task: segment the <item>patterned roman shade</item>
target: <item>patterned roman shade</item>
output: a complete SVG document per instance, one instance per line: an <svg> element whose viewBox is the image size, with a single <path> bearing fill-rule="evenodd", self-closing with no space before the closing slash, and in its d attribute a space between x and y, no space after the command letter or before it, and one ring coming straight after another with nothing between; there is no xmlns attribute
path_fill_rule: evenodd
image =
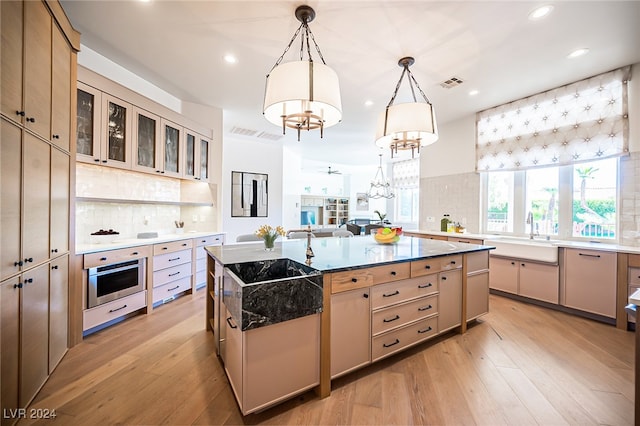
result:
<svg viewBox="0 0 640 426"><path fill-rule="evenodd" d="M400 189L415 188L419 186L420 170L419 158L409 160L396 162L392 164L392 184L393 188Z"/></svg>
<svg viewBox="0 0 640 426"><path fill-rule="evenodd" d="M622 68L480 112L476 116L476 171L517 170L543 166L572 164L628 154L628 80L630 76L630 66Z"/></svg>

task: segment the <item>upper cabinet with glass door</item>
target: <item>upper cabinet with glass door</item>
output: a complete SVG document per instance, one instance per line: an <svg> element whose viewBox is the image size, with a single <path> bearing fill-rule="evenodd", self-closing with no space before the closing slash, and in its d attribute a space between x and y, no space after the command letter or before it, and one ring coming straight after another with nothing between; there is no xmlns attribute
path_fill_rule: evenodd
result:
<svg viewBox="0 0 640 426"><path fill-rule="evenodd" d="M77 84L77 99L76 140L77 144L76 153L76 160L84 162L95 163L100 163L100 143L101 121L101 110L102 100L100 91L79 81Z"/></svg>
<svg viewBox="0 0 640 426"><path fill-rule="evenodd" d="M184 168L184 177L190 179L208 182L209 176L209 163L210 141L209 139L199 134L188 129L185 129L185 154L184 159L185 163Z"/></svg>
<svg viewBox="0 0 640 426"><path fill-rule="evenodd" d="M184 130L182 126L167 120L161 119L162 133L162 164L159 172L167 176L180 178L184 176Z"/></svg>
<svg viewBox="0 0 640 426"><path fill-rule="evenodd" d="M147 111L134 107L133 118L134 123L133 148L133 161L132 168L135 170L154 173L160 173L161 169L162 159L161 155L162 149L160 136L161 134L161 121L160 117Z"/></svg>

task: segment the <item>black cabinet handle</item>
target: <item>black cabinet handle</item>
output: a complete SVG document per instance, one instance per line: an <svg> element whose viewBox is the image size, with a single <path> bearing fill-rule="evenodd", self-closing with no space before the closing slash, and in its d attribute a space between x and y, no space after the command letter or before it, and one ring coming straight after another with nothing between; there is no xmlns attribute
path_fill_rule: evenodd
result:
<svg viewBox="0 0 640 426"><path fill-rule="evenodd" d="M170 274L167 275L170 277L175 276L181 273L180 272L180 271Z"/></svg>
<svg viewBox="0 0 640 426"><path fill-rule="evenodd" d="M182 245L183 247L188 245L186 244L188 243L183 243Z"/></svg>
<svg viewBox="0 0 640 426"><path fill-rule="evenodd" d="M430 325L427 329L419 330L418 329L418 333L422 334L428 332L432 330L432 328Z"/></svg>
<svg viewBox="0 0 640 426"><path fill-rule="evenodd" d="M454 264L456 264L456 262L457 261L453 260L449 263Z"/></svg>
<svg viewBox="0 0 640 426"><path fill-rule="evenodd" d="M27 117L26 120L28 122L35 123L35 121L36 121L34 117Z"/></svg>
<svg viewBox="0 0 640 426"><path fill-rule="evenodd" d="M389 344L383 344L383 347L387 348L395 345L399 343L400 343L399 339L396 338L394 342Z"/></svg>
<svg viewBox="0 0 640 426"><path fill-rule="evenodd" d="M175 290L179 288L179 286L178 286L171 288L167 289L167 291L171 291Z"/></svg>
<svg viewBox="0 0 640 426"><path fill-rule="evenodd" d="M25 286L28 283L33 283L33 278L27 278L29 279L25 279L24 282Z"/></svg>
<svg viewBox="0 0 640 426"><path fill-rule="evenodd" d="M169 261L173 261L180 260L180 257L176 257L178 258L173 258L167 260Z"/></svg>
<svg viewBox="0 0 640 426"><path fill-rule="evenodd" d="M25 112L23 111L16 111L16 115L24 117L25 116Z"/></svg>
<svg viewBox="0 0 640 426"><path fill-rule="evenodd" d="M445 280L446 282L447 278L446 276L442 276L441 278L444 282Z"/></svg>
<svg viewBox="0 0 640 426"><path fill-rule="evenodd" d="M23 266L23 262L21 259L20 261L14 262L14 267L17 266Z"/></svg>
<svg viewBox="0 0 640 426"><path fill-rule="evenodd" d="M418 285L419 290L420 289L432 287L432 283L430 282L424 285Z"/></svg>
<svg viewBox="0 0 640 426"><path fill-rule="evenodd" d="M24 261L26 263L31 263L33 262L33 258L31 257L29 258L25 258Z"/></svg>
<svg viewBox="0 0 640 426"><path fill-rule="evenodd" d="M107 160L102 160L102 163L107 163Z"/></svg>
<svg viewBox="0 0 640 426"><path fill-rule="evenodd" d="M602 257L600 255L588 254L583 253L579 253L578 252L579 256L592 257L598 258Z"/></svg>
<svg viewBox="0 0 640 426"><path fill-rule="evenodd" d="M162 247L162 250L166 250L169 248L167 247Z"/></svg>
<svg viewBox="0 0 640 426"><path fill-rule="evenodd" d="M17 288L23 288L23 283L19 282L20 283L14 284L14 289Z"/></svg>
<svg viewBox="0 0 640 426"><path fill-rule="evenodd" d="M370 295L366 293L364 294L363 295L364 298L368 298L369 296Z"/></svg>
<svg viewBox="0 0 640 426"><path fill-rule="evenodd" d="M524 267L525 267L525 263L521 263L521 266Z"/></svg>
<svg viewBox="0 0 640 426"><path fill-rule="evenodd" d="M400 294L399 290L396 290L395 292L387 294L383 294L383 297L390 297Z"/></svg>
<svg viewBox="0 0 640 426"><path fill-rule="evenodd" d="M425 269L429 269L432 267L430 265L426 265L425 268Z"/></svg>
<svg viewBox="0 0 640 426"><path fill-rule="evenodd" d="M102 261L106 261L107 259L107 257L102 257L98 260Z"/></svg>
<svg viewBox="0 0 640 426"><path fill-rule="evenodd" d="M100 162L100 159L98 158L94 158L94 162Z"/></svg>
<svg viewBox="0 0 640 426"><path fill-rule="evenodd" d="M60 137L59 135L55 134L51 136L54 138L52 139L59 139Z"/></svg>
<svg viewBox="0 0 640 426"><path fill-rule="evenodd" d="M58 269L58 265L54 265L50 268L53 270L57 270Z"/></svg>
<svg viewBox="0 0 640 426"><path fill-rule="evenodd" d="M513 261L510 263L513 265L515 265L515 262Z"/></svg>
<svg viewBox="0 0 640 426"><path fill-rule="evenodd" d="M53 253L57 253L58 251L58 249L52 249L51 252Z"/></svg>
<svg viewBox="0 0 640 426"><path fill-rule="evenodd" d="M232 317L228 317L226 320L226 321L228 324L232 329L236 329L237 327L237 325L233 325L231 322Z"/></svg>
<svg viewBox="0 0 640 426"><path fill-rule="evenodd" d="M430 303L430 305L423 307L418 308L419 311L425 311L431 309L432 309L432 305Z"/></svg>
<svg viewBox="0 0 640 426"><path fill-rule="evenodd" d="M389 273L393 276L395 276L397 274L396 271L392 271Z"/></svg>
<svg viewBox="0 0 640 426"><path fill-rule="evenodd" d="M111 313L124 309L128 306L126 304L121 307L109 310L108 312Z"/></svg>
<svg viewBox="0 0 640 426"><path fill-rule="evenodd" d="M207 241L205 240L201 240L202 243L205 243Z"/></svg>
<svg viewBox="0 0 640 426"><path fill-rule="evenodd" d="M352 278L351 281L355 283L358 281L357 278Z"/></svg>
<svg viewBox="0 0 640 426"><path fill-rule="evenodd" d="M389 319L383 319L383 322L386 323L392 322L396 320L400 319L399 315L396 314L395 316Z"/></svg>
<svg viewBox="0 0 640 426"><path fill-rule="evenodd" d="M130 255L137 255L140 253L136 251L137 252L134 252Z"/></svg>

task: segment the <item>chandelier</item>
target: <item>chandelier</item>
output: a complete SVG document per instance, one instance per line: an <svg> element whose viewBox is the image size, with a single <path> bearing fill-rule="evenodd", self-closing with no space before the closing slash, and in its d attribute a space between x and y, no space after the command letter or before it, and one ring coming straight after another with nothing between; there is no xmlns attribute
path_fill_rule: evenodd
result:
<svg viewBox="0 0 640 426"><path fill-rule="evenodd" d="M320 50L308 25L315 17L315 11L309 6L303 5L296 8L295 16L301 23L287 46L267 76L264 100L263 114L269 122L281 126L285 135L286 128L296 129L299 142L301 130L312 130L319 129L321 139L324 129L340 122L342 117L341 99L338 78L334 70L327 66ZM291 47L299 34L301 39L299 56L300 60L280 64L284 56ZM322 63L314 62L311 55L311 42L315 48ZM309 60L304 60L305 51Z"/></svg>
<svg viewBox="0 0 640 426"><path fill-rule="evenodd" d="M380 160L379 167L369 189L368 193L366 194L368 198L378 199L381 198L386 198L388 199L396 197L392 190L389 181L385 179L385 178L382 166L382 154L379 154Z"/></svg>
<svg viewBox="0 0 640 426"><path fill-rule="evenodd" d="M389 103L379 119L376 135L376 145L382 148L390 148L392 158L400 150L411 150L412 159L417 151L419 155L420 148L434 143L438 138L437 126L433 106L419 86L409 68L415 61L413 57L403 57L397 64L403 68L402 73ZM400 86L406 74L414 101L393 105ZM418 90L425 102L418 102L415 93L416 88Z"/></svg>

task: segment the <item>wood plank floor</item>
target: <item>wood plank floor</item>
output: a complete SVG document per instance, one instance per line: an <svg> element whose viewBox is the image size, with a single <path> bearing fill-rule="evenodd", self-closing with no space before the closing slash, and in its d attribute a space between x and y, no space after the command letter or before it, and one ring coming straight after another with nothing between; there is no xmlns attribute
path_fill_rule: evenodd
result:
<svg viewBox="0 0 640 426"><path fill-rule="evenodd" d="M634 335L611 326L493 295L490 299L490 312L471 327L465 335L448 334L334 381L330 398L318 399L312 391L258 414L242 417L214 350L213 335L204 330L204 290L193 296L182 297L146 316L141 315L90 336L84 342L70 350L32 404L32 408L55 409L57 416L53 423L64 425L155 424L276 424L280 425L315 424L526 425L633 425L634 394L633 371ZM30 424L29 419L18 424Z"/></svg>

